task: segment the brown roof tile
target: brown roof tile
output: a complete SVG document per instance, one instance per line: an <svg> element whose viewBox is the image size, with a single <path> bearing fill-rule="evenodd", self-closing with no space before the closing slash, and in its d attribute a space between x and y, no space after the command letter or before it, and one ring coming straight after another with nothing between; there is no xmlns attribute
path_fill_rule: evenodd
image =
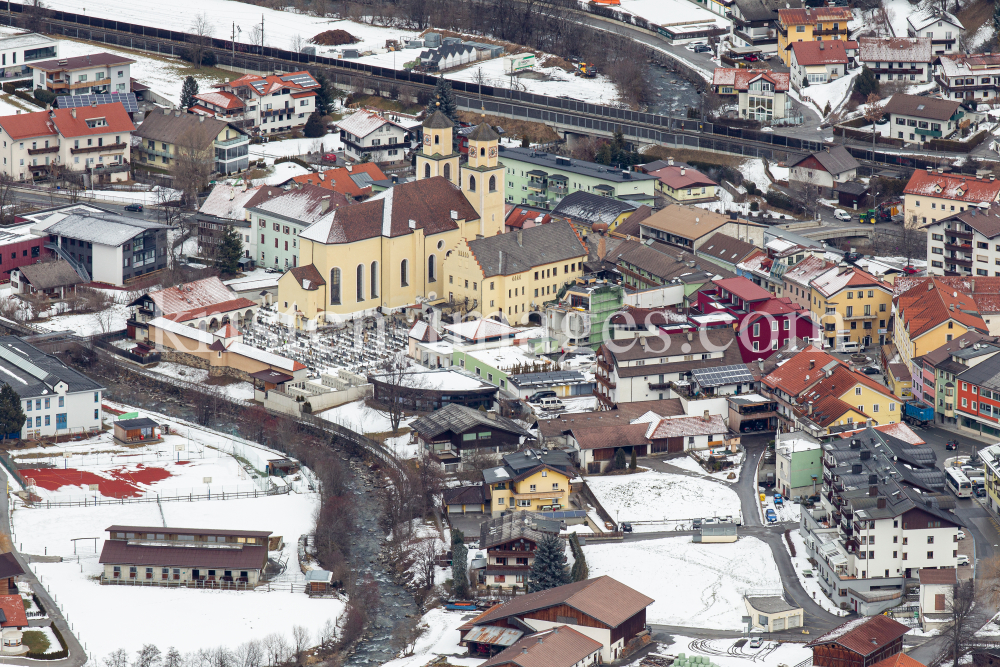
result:
<svg viewBox="0 0 1000 667"><path fill-rule="evenodd" d="M886 616L879 615L870 617L861 617L847 622L807 643L805 647L812 647L825 644L836 644L862 656L870 655L879 651L885 646L906 634L909 630L908 626L902 624Z"/></svg>
<svg viewBox="0 0 1000 667"><path fill-rule="evenodd" d="M187 547L130 545L126 540L110 540L105 540L99 562L103 564L149 566L189 567L244 569L260 569L264 567L267 557L267 546L245 545L238 549L228 549Z"/></svg>
<svg viewBox="0 0 1000 667"><path fill-rule="evenodd" d="M520 638L517 642L486 661L481 667L494 667L502 665L516 665L520 667L572 667L602 649L601 643L567 626L559 626Z"/></svg>
<svg viewBox="0 0 1000 667"><path fill-rule="evenodd" d="M639 424L606 425L602 424L581 426L576 426L569 429L581 450L587 450L628 447L648 444L649 441L645 434L650 425L643 423Z"/></svg>
<svg viewBox="0 0 1000 667"><path fill-rule="evenodd" d="M978 311L978 306L972 297L954 287L946 281L934 277L915 284L907 291L896 297L896 307L909 327L909 338L913 340L950 319L965 327L986 332L987 327Z"/></svg>

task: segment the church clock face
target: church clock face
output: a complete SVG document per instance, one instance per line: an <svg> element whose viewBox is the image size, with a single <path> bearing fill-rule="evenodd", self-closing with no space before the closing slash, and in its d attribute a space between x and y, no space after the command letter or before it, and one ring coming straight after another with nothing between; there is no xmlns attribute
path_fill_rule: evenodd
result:
<svg viewBox="0 0 1000 667"><path fill-rule="evenodd" d="M431 144L431 136L429 135L424 135L424 139L423 143L426 145L430 146Z"/></svg>
<svg viewBox="0 0 1000 667"><path fill-rule="evenodd" d="M493 158L497 156L497 147L493 146L489 148L489 157Z"/></svg>

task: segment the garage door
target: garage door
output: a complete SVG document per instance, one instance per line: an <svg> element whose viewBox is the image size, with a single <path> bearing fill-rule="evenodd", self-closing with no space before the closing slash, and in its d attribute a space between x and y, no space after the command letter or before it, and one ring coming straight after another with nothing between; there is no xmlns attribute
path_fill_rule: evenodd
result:
<svg viewBox="0 0 1000 667"><path fill-rule="evenodd" d="M773 624L772 631L783 631L785 628L785 618L773 618Z"/></svg>
<svg viewBox="0 0 1000 667"><path fill-rule="evenodd" d="M788 629L799 627L801 626L801 616L796 615L794 616L788 617Z"/></svg>
<svg viewBox="0 0 1000 667"><path fill-rule="evenodd" d="M463 505L460 504L456 505L448 505L448 513L453 514L463 514Z"/></svg>
<svg viewBox="0 0 1000 667"><path fill-rule="evenodd" d="M684 437L672 437L668 439L668 448L667 450L669 453L682 452L684 451Z"/></svg>

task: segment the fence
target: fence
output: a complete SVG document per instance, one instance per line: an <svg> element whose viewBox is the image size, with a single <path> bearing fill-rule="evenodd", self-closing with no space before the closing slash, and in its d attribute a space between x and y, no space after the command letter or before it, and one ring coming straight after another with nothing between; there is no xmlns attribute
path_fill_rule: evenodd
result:
<svg viewBox="0 0 1000 667"><path fill-rule="evenodd" d="M262 582L256 586L241 582L210 581L204 580L181 582L149 580L141 579L120 579L108 578L102 575L100 581L102 585L172 588L182 588L243 591L270 592L288 591L293 593L298 592L302 593L306 592L306 585L293 583L283 584L277 584L273 582Z"/></svg>
<svg viewBox="0 0 1000 667"><path fill-rule="evenodd" d="M92 339L94 344L99 347L138 364L144 365L161 362L161 355L159 352L151 351L144 355L139 355L129 350L121 348L112 344L113 340L123 340L128 336L125 330L117 332L113 332L108 334L100 334Z"/></svg>
<svg viewBox="0 0 1000 667"><path fill-rule="evenodd" d="M217 500L228 500L242 498L254 498L288 494L292 489L290 485L273 487L266 490L255 489L251 491L217 492L213 494L210 490L204 493L196 494L192 492L187 495L163 496L156 494L135 497L107 498L96 497L92 498L84 497L82 501L67 500L63 501L35 501L24 504L28 506L41 509L106 505L121 505L139 503L177 502L189 502Z"/></svg>

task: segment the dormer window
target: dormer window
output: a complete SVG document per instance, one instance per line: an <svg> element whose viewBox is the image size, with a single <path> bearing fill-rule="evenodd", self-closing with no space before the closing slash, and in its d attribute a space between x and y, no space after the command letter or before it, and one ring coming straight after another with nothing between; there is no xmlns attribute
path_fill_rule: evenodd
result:
<svg viewBox="0 0 1000 667"><path fill-rule="evenodd" d="M95 118L93 119L87 119L86 122L88 128L106 127L108 124L105 118Z"/></svg>

